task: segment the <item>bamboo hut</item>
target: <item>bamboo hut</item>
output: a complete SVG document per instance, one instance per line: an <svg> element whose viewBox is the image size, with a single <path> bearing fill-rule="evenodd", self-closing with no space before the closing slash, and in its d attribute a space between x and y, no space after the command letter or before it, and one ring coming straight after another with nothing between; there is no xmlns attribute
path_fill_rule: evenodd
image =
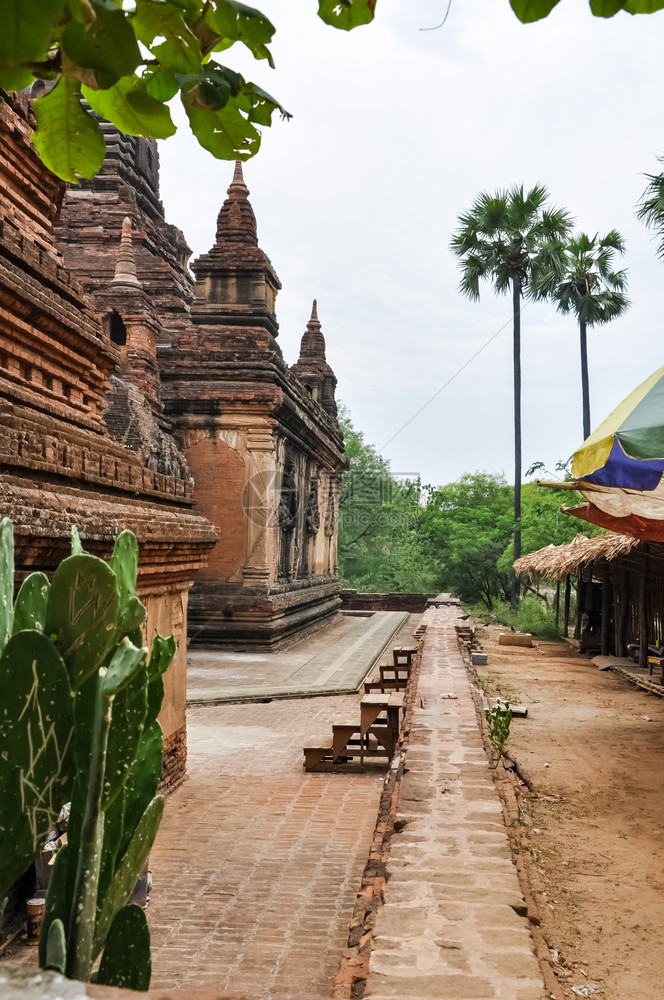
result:
<svg viewBox="0 0 664 1000"><path fill-rule="evenodd" d="M653 663L661 663L664 684L664 365L633 390L585 440L574 453L571 482L539 485L579 491L586 502L575 507L561 507L562 512L609 530L595 539L579 535L568 545L543 549L516 560L515 573L531 581L547 578L556 582L558 619L561 583L565 580L565 635L569 625L571 578L577 580L577 619L575 635L581 642L581 648L598 648L603 655L638 658L640 668L652 668Z"/></svg>
<svg viewBox="0 0 664 1000"><path fill-rule="evenodd" d="M522 557L514 563L515 574L532 582L548 579L557 585L557 612L559 607L561 585L565 585L565 609L564 634L568 634L572 578L577 582L577 612L575 637L580 640L581 648L596 648L602 655L637 656L641 666L648 667L648 656L658 652L664 644L664 544L641 540L629 535L606 533L592 539L580 534L570 543L559 547L551 545Z"/></svg>

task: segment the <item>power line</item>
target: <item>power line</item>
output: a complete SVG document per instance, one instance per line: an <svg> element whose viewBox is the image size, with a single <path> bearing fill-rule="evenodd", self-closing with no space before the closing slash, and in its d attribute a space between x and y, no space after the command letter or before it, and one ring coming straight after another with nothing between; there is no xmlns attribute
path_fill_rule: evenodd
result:
<svg viewBox="0 0 664 1000"><path fill-rule="evenodd" d="M497 331L424 403L383 445L379 451L381 452L411 423L475 360L512 322L511 317Z"/></svg>

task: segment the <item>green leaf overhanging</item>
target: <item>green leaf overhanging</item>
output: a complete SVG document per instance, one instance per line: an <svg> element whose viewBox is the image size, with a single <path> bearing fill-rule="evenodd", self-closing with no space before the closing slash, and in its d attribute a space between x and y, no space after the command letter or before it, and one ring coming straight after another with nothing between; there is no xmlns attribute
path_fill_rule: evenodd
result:
<svg viewBox="0 0 664 1000"><path fill-rule="evenodd" d="M590 5L593 15L604 18L608 18L612 17L625 6L625 0L590 0Z"/></svg>
<svg viewBox="0 0 664 1000"><path fill-rule="evenodd" d="M21 68L25 63L38 63L46 59L53 35L61 18L65 5L65 0L0 0L0 85L6 89L21 89L29 84L34 76L30 68Z"/></svg>
<svg viewBox="0 0 664 1000"><path fill-rule="evenodd" d="M141 61L141 54L132 28L124 12L113 5L112 10L99 0L89 0L95 16L87 25L71 19L64 27L61 38L62 51L70 62L69 72L76 76L76 67L91 71L93 79L87 73L78 77L89 85L104 89L112 86L122 77L132 74Z"/></svg>
<svg viewBox="0 0 664 1000"><path fill-rule="evenodd" d="M104 118L113 121L122 132L131 135L164 139L174 134L176 129L167 106L149 93L146 83L141 79L129 77L120 79L112 88L104 90L92 90L85 86L81 87L83 95L95 112Z"/></svg>
<svg viewBox="0 0 664 1000"><path fill-rule="evenodd" d="M344 30L351 30L358 26L369 23L374 19L375 14L376 0L319 0L318 16L326 23L334 27Z"/></svg>
<svg viewBox="0 0 664 1000"><path fill-rule="evenodd" d="M271 67L274 67L273 58L267 46L272 40L275 30L271 22L258 10L235 0L219 0L211 5L205 16L205 24L211 32L208 36L209 51L223 51L236 42L241 42L250 50L256 59L266 59Z"/></svg>
<svg viewBox="0 0 664 1000"><path fill-rule="evenodd" d="M510 0L510 5L518 18L524 23L533 22L547 17L551 11L557 4L560 0Z"/></svg>
<svg viewBox="0 0 664 1000"><path fill-rule="evenodd" d="M62 76L50 92L36 100L33 106L37 127L33 140L43 162L55 175L77 185L79 177L90 178L98 172L106 154L105 142L94 117L85 111L81 103L81 95L78 82L71 78Z"/></svg>

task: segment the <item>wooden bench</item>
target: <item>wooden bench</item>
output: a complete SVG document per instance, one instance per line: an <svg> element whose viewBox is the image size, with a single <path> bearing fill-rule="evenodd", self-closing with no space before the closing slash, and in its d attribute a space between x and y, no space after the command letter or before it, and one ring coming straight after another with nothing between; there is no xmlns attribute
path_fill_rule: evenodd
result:
<svg viewBox="0 0 664 1000"><path fill-rule="evenodd" d="M313 771L329 757L331 762L332 745L331 739L328 743L319 746L313 745L303 747L305 761L304 762L304 767L306 771Z"/></svg>
<svg viewBox="0 0 664 1000"><path fill-rule="evenodd" d="M396 680L401 682L405 688L410 676L411 670L409 665L380 664L379 668L379 672L381 680Z"/></svg>
<svg viewBox="0 0 664 1000"><path fill-rule="evenodd" d="M378 756L390 759L394 753L396 741L392 732L387 725L372 725L362 734L361 729L361 724L339 723L333 725L333 739L332 754L334 763L343 763L348 758L359 757L361 761L366 757L370 758Z"/></svg>
<svg viewBox="0 0 664 1000"><path fill-rule="evenodd" d="M647 658L649 670L649 676L653 677L654 667L659 666L660 668L660 683L664 685L664 657L660 655L652 655Z"/></svg>
<svg viewBox="0 0 664 1000"><path fill-rule="evenodd" d="M332 727L332 741L318 745L311 744L304 747L304 766L307 771L353 770L358 767L351 762L358 759L361 766L366 759L385 758L389 761L394 754L400 733L404 706L404 694L399 692L366 693L360 701L360 720L334 723Z"/></svg>
<svg viewBox="0 0 664 1000"><path fill-rule="evenodd" d="M395 746L398 739L401 728L404 704L404 693L394 691L385 693L369 693L364 695L360 704L360 729L362 733L368 732L371 727L378 725L384 725L390 730Z"/></svg>
<svg viewBox="0 0 664 1000"><path fill-rule="evenodd" d="M335 758L346 756L393 756L400 733L405 695L399 692L365 694L360 703L360 719L359 726L353 723L337 724L333 726L333 753Z"/></svg>
<svg viewBox="0 0 664 1000"><path fill-rule="evenodd" d="M394 681L383 681L379 678L374 678L364 682L364 690L365 694L378 692L383 693L391 691L401 691L404 689L404 685L400 682Z"/></svg>
<svg viewBox="0 0 664 1000"><path fill-rule="evenodd" d="M373 675L369 680L364 682L364 689L365 693L370 693L376 691L384 692L391 690L399 691L406 688L411 672L410 667L403 665L397 666L388 662L384 662L379 665L379 671L378 675Z"/></svg>
<svg viewBox="0 0 664 1000"><path fill-rule="evenodd" d="M402 647L394 647L392 651L393 655L393 663L395 667L400 666L405 666L410 668L412 663L412 659L418 650L418 646L404 646Z"/></svg>

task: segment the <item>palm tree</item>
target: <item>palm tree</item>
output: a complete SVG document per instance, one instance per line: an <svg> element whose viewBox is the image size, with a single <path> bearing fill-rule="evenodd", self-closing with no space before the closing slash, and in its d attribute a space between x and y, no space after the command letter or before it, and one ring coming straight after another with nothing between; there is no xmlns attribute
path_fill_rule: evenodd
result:
<svg viewBox="0 0 664 1000"><path fill-rule="evenodd" d="M492 195L482 192L477 198L469 211L459 216L460 227L451 239L451 249L460 260L462 271L460 291L473 300L478 300L480 280L490 281L495 292L501 294L512 292L513 322L514 442L515 458L514 487L514 560L521 555L521 360L520 356L521 322L521 301L524 291L543 266L543 256L546 252L549 267L555 254L554 241L567 237L571 224L568 213L562 209L546 208L548 190L542 185L536 185L526 193L521 185ZM513 577L512 604L516 607L519 597L519 582Z"/></svg>
<svg viewBox="0 0 664 1000"><path fill-rule="evenodd" d="M657 253L660 258L664 260L664 173L656 175L646 174L648 185L642 196L637 208L637 218L645 223L647 227L657 231L659 239ZM658 157L659 162L664 165L664 157Z"/></svg>
<svg viewBox="0 0 664 1000"><path fill-rule="evenodd" d="M630 304L625 292L627 284L625 270L613 271L615 256L624 254L625 244L617 230L613 230L601 239L581 233L571 238L564 244L554 243L555 252L549 268L539 273L531 291L537 297L551 297L556 304L558 311L568 314L573 312L578 319L580 338L583 430L584 440L591 434L587 342L587 327L607 323L623 314Z"/></svg>

